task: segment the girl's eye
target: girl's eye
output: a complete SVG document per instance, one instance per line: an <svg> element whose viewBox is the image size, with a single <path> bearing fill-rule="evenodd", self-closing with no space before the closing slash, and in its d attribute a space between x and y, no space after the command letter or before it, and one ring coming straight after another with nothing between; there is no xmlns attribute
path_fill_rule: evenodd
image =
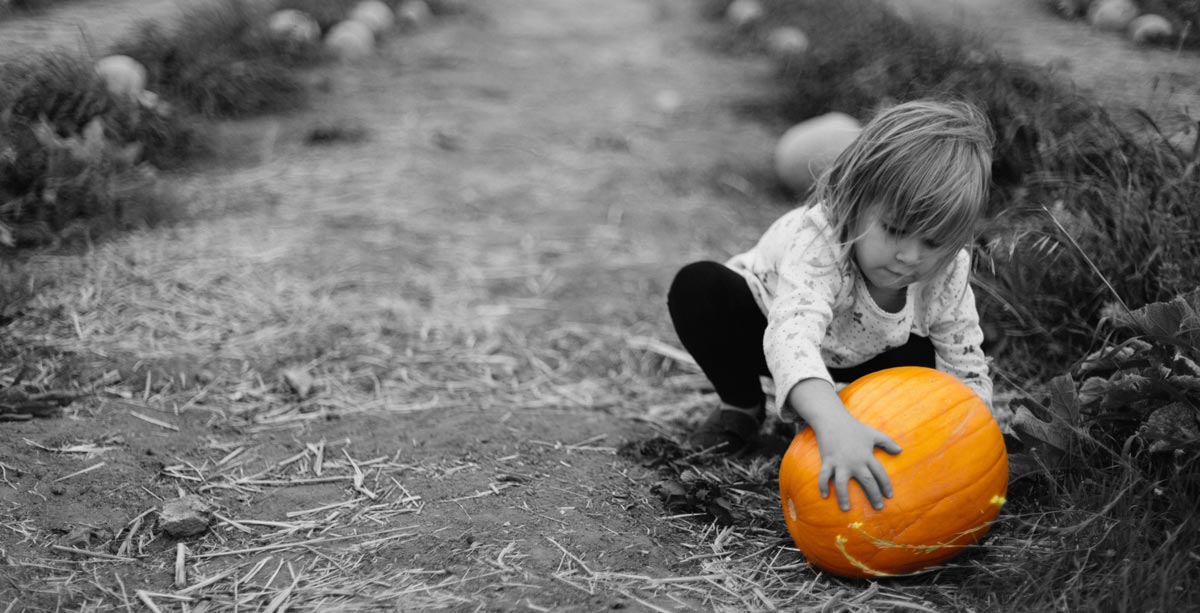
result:
<svg viewBox="0 0 1200 613"><path fill-rule="evenodd" d="M937 250L935 249L939 249L944 245L941 242L933 240L927 239L923 239L922 242L927 248Z"/></svg>
<svg viewBox="0 0 1200 613"><path fill-rule="evenodd" d="M889 235L895 237L903 237L907 235L905 231L898 227L882 221L882 226L884 231Z"/></svg>

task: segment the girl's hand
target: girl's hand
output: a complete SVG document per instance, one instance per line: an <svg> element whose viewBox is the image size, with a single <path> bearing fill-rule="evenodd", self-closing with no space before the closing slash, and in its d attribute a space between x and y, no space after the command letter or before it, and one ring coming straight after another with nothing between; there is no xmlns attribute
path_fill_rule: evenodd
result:
<svg viewBox="0 0 1200 613"><path fill-rule="evenodd" d="M789 402L803 420L814 430L822 462L818 477L819 492L823 498L828 497L830 479L833 483L839 507L844 511L849 511L849 482L852 478L859 483L874 509L883 509L883 499L894 495L889 477L874 453L874 448L879 447L894 455L901 452L900 446L885 434L857 420L847 410L828 382L818 379L807 379L795 385L788 395Z"/></svg>
<svg viewBox="0 0 1200 613"><path fill-rule="evenodd" d="M862 488L872 506L876 509L882 509L884 505L883 499L892 497L893 491L890 479L874 452L876 446L894 455L901 452L899 445L884 433L864 424L843 411L844 418L825 420L820 430L814 426L822 463L818 476L818 485L821 496L826 499L829 494L829 481L833 480L837 501L842 511L849 511L849 480L854 479Z"/></svg>

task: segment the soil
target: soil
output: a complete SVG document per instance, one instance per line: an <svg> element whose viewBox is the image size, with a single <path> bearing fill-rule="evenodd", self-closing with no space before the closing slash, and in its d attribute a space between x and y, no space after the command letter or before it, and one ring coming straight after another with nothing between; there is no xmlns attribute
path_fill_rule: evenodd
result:
<svg viewBox="0 0 1200 613"><path fill-rule="evenodd" d="M747 473L733 505L672 507L662 494L663 459L715 399L675 346L663 299L674 270L690 260L721 258L744 247L787 205L766 179L777 130L735 110L771 89L768 60L715 53L702 40L719 24L703 23L685 0L496 0L382 42L376 58L317 70L318 95L304 112L216 126L226 145L222 163L163 178L189 207L190 222L136 233L77 255L46 252L21 263L40 292L5 330L11 341L5 380L22 364L45 379L86 383L91 391L54 418L0 424L0 561L0 606L6 610L122 610L153 602L164 610L251 608L306 610L602 610L765 609L773 603L731 574L716 575L711 561L783 560L779 581L810 587L789 595L788 607L822 607L844 592L818 588L775 514L771 454L711 469ZM5 52L72 39L75 25L85 22L93 45L111 38L133 16L167 15L184 2L95 0L0 24ZM200 496L215 512L205 534L172 538L155 525L160 507L184 493ZM995 11L991 29L1016 35L1030 18L1002 0L972 0L973 10ZM1062 37L1044 39L1047 58L1068 55L1082 79L1093 49L1065 49ZM1148 78L1145 65L1109 66L1111 83ZM317 128L365 135L318 146L307 139ZM718 524L731 519L755 519L731 544ZM1122 58L1150 54L1103 35ZM214 575L222 580L179 597L169 595ZM868 609L874 597L900 603L895 592L855 600ZM1032 54L1037 42L1010 44Z"/></svg>

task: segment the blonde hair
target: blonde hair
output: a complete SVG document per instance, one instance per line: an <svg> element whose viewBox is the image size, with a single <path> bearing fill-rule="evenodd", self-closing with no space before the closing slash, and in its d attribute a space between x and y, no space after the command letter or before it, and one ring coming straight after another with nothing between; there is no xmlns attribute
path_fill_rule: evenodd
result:
<svg viewBox="0 0 1200 613"><path fill-rule="evenodd" d="M970 241L985 206L991 179L993 133L986 116L972 104L960 101L917 100L889 107L875 116L818 180L812 195L825 204L846 260L859 236L853 235L867 215L880 212L890 224L945 248L938 266L946 266L960 249Z"/></svg>

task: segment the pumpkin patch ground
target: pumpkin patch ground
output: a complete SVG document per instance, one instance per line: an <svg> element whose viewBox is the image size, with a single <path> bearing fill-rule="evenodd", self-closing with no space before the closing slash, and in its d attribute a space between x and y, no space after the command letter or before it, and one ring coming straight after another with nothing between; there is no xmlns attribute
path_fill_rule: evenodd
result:
<svg viewBox="0 0 1200 613"><path fill-rule="evenodd" d="M742 110L771 91L771 65L763 57L724 55L704 43L717 24L703 22L688 0L490 0L414 32L385 38L372 57L317 69L312 107L300 113L219 124L222 162L161 178L187 207L187 220L171 227L137 232L75 252L35 253L4 272L22 277L2 287L33 296L0 327L0 377L88 391L50 416L0 424L0 611L656 610L893 609L937 610L962 604L964 581L989 564L1013 563L1000 546L969 551L936 575L863 586L816 573L791 542L780 508L776 478L782 446L756 456L725 459L680 448L679 441L717 400L678 346L666 317L665 290L679 265L738 252L789 205L771 179L772 152L781 127ZM3 54L66 41L35 20L86 30L93 45L109 41L141 11L169 17L171 2L90 0L0 25ZM351 139L312 139L328 132L355 134Z"/></svg>

